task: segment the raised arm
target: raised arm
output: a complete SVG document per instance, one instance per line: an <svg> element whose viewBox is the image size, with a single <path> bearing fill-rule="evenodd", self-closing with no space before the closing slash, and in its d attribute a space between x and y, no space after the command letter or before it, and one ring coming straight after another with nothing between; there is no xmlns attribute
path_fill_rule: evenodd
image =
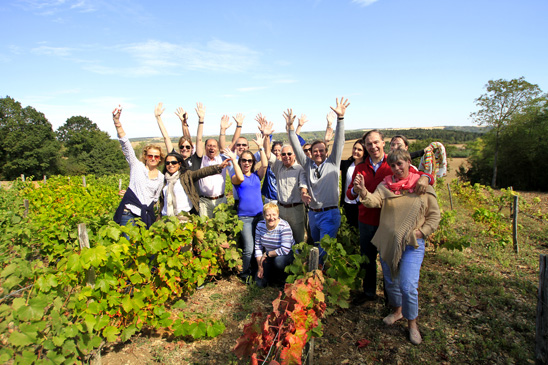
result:
<svg viewBox="0 0 548 365"><path fill-rule="evenodd" d="M265 150L263 147L265 137L260 133L256 133L256 137L257 138L252 141L256 144L260 151L260 156L261 168L257 171L257 175L258 173L260 179L262 180L265 174L268 167L268 161L266 157Z"/></svg>
<svg viewBox="0 0 548 365"><path fill-rule="evenodd" d="M163 103L159 102L155 108L154 112L159 128L164 139L165 145L166 145L167 153L169 153L173 151L174 150L173 145L165 127L162 120L161 116L164 110L165 110L163 107Z"/></svg>
<svg viewBox="0 0 548 365"><path fill-rule="evenodd" d="M298 121L298 124L297 128L295 132L298 135L300 135L300 132L305 123L308 122L307 116L305 114L301 114L301 116Z"/></svg>
<svg viewBox="0 0 548 365"><path fill-rule="evenodd" d="M220 125L219 146L221 151L228 147L226 143L226 130L233 124L230 122L230 118L226 115L223 115L221 119Z"/></svg>
<svg viewBox="0 0 548 365"><path fill-rule="evenodd" d="M197 157L202 158L204 153L203 134L205 114L205 106L201 102L197 102L195 110L199 120L197 130L196 141L195 146L196 144L196 149L195 153Z"/></svg>
<svg viewBox="0 0 548 365"><path fill-rule="evenodd" d="M232 184L235 185L240 185L244 180L244 176L242 171L237 161L237 157L235 153L227 147L223 149L223 153L231 159L234 170L234 174L231 179Z"/></svg>
<svg viewBox="0 0 548 365"><path fill-rule="evenodd" d="M240 137L242 127L245 117L242 113L238 113L237 115L233 117L237 124L235 132L233 136L232 141L230 145L230 149L234 151L235 147L237 141Z"/></svg>
<svg viewBox="0 0 548 365"><path fill-rule="evenodd" d="M190 139L191 137L188 124L188 114L182 107L178 107L175 113L179 118L181 122L182 126L182 128L183 136L188 138Z"/></svg>
<svg viewBox="0 0 548 365"><path fill-rule="evenodd" d="M294 125L295 116L292 112L292 109L288 109L287 111L283 113L284 118L286 122L286 130L288 131L288 135L290 143L296 156L296 158L300 165L304 167L307 160L307 158L301 146L294 129Z"/></svg>
<svg viewBox="0 0 548 365"><path fill-rule="evenodd" d="M122 138L126 135L125 131L124 131L120 121L121 111L122 113L122 108L120 105L112 111L113 117L113 119L114 125L117 131L118 138Z"/></svg>
<svg viewBox="0 0 548 365"><path fill-rule="evenodd" d="M332 127L333 123L336 119L336 114L332 111L327 114L326 118L327 122L326 132L325 133L324 140L326 147L328 146L331 141L333 137L333 132L334 132Z"/></svg>
<svg viewBox="0 0 548 365"><path fill-rule="evenodd" d="M347 98L345 101L344 97L341 97L340 102L338 98L336 100L336 108L330 107L337 115L337 124L332 152L328 158L333 163L340 165L340 162L344 145L344 118L345 112L347 108L350 104Z"/></svg>

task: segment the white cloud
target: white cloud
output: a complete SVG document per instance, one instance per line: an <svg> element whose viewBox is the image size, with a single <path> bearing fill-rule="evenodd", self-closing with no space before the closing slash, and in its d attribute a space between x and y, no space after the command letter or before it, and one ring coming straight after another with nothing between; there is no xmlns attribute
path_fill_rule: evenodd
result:
<svg viewBox="0 0 548 365"><path fill-rule="evenodd" d="M81 12L91 12L96 10L97 1L83 0L20 0L19 3L22 8L26 10L35 12L41 15L50 16L69 10Z"/></svg>
<svg viewBox="0 0 548 365"><path fill-rule="evenodd" d="M262 90L268 88L265 86L260 86L258 87L251 87L237 88L236 90L240 92L248 92Z"/></svg>
<svg viewBox="0 0 548 365"><path fill-rule="evenodd" d="M379 0L352 0L352 2L364 7L367 6L368 6L378 1Z"/></svg>
<svg viewBox="0 0 548 365"><path fill-rule="evenodd" d="M279 80L275 80L274 83L281 84L290 84L298 82L296 81L298 80L288 79L281 79Z"/></svg>
<svg viewBox="0 0 548 365"><path fill-rule="evenodd" d="M59 57L68 57L72 55L72 53L75 49L67 47L55 47L45 46L42 46L34 48L30 51L37 54L47 55L51 55Z"/></svg>

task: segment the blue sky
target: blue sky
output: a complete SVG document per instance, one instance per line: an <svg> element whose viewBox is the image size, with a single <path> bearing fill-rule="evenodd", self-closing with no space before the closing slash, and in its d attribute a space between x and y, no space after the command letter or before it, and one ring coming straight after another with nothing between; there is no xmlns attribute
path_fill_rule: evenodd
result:
<svg viewBox="0 0 548 365"><path fill-rule="evenodd" d="M484 86L490 79L513 79L521 76L548 92L548 50L546 46L548 2L544 0L501 1L393 0L193 1L5 0L0 3L0 29L3 36L0 42L0 97L9 96L44 113L55 130L74 114L87 116L113 137L115 133L110 112L119 103L125 108L121 119L129 137L160 136L152 111L160 100L166 108L163 118L171 136L181 135L180 124L173 113L179 105L190 111L191 132L195 131L197 118L193 109L198 100L206 105L205 134L217 133L221 115L246 114L243 132L256 132L255 114L261 112L274 122L277 133L284 130L282 112L290 106L298 114L305 113L310 120L303 130L317 130L325 128L325 117L336 97L347 96L351 103L346 115L346 128L397 128L451 125L472 125L469 114L475 110L474 99L485 93Z"/></svg>

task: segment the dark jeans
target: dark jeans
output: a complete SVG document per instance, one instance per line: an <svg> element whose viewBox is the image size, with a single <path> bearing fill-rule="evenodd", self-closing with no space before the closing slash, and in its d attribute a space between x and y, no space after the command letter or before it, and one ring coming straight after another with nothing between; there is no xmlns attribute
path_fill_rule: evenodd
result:
<svg viewBox="0 0 548 365"><path fill-rule="evenodd" d="M287 255L272 257L268 257L264 260L263 265L263 278L256 277L256 282L259 287L263 288L270 284L271 285L280 286L284 284L288 275L284 271L285 267L293 262L294 259L292 251Z"/></svg>
<svg viewBox="0 0 548 365"><path fill-rule="evenodd" d="M375 296L377 285L376 281L377 275L377 249L371 242L371 241L379 226L373 226L359 222L359 238L361 255L367 257L369 261L368 263L363 263L361 267L365 269L365 276L363 282L363 289L365 294L369 296Z"/></svg>

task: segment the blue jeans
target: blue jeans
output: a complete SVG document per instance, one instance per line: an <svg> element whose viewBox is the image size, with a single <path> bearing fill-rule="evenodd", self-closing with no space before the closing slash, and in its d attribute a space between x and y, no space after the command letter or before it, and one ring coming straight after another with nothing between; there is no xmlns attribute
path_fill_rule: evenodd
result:
<svg viewBox="0 0 548 365"><path fill-rule="evenodd" d="M124 211L122 214L120 225L121 226L125 226L129 224L131 225L135 225L135 221L136 219L140 219L140 216L138 216L129 211L124 210Z"/></svg>
<svg viewBox="0 0 548 365"><path fill-rule="evenodd" d="M406 246L399 263L399 271L398 276L392 277L388 264L381 258L381 263L385 282L385 286L390 305L394 307L402 307L402 313L405 318L409 320L413 320L417 318L418 314L418 287L420 274L420 270L423 260L425 252L425 244L424 239L417 239L419 246L416 250L413 246Z"/></svg>
<svg viewBox="0 0 548 365"><path fill-rule="evenodd" d="M285 267L293 262L294 259L292 251L287 255L272 257L268 257L264 260L263 265L263 278L256 277L256 283L259 287L263 288L270 284L282 286L285 282L288 275L284 271Z"/></svg>
<svg viewBox="0 0 548 365"><path fill-rule="evenodd" d="M372 297L376 295L377 281L377 248L371 242L379 226L368 225L359 221L359 234L360 252L362 256L366 256L369 262L363 263L361 267L365 269L365 276L363 280L363 288L365 295Z"/></svg>
<svg viewBox="0 0 548 365"><path fill-rule="evenodd" d="M314 242L318 242L326 235L332 238L336 238L337 233L341 222L341 217L339 209L332 209L327 211L321 212L315 212L310 209L308 213L309 217L309 224L312 237ZM325 252L318 243L319 253L321 259L325 254Z"/></svg>
<svg viewBox="0 0 548 365"><path fill-rule="evenodd" d="M264 218L261 212L258 216L240 216L239 218L243 223L241 234L242 253L243 267L242 271L239 276L243 279L246 279L251 273L251 262L252 256L254 249L254 243L255 229L258 222Z"/></svg>

